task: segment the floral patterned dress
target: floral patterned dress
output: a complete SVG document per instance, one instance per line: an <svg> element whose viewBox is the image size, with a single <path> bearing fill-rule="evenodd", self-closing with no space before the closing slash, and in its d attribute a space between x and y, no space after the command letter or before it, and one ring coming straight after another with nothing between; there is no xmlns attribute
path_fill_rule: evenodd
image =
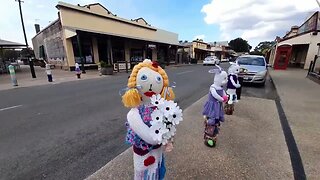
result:
<svg viewBox="0 0 320 180"><path fill-rule="evenodd" d="M130 127L127 121L126 125L127 131L126 142L133 146L134 169L135 167L134 178L136 180L142 180L146 179L155 180L164 179L165 170L163 152L161 145L151 145L147 143L136 134ZM149 106L144 105L140 105L138 108L141 118L146 125L150 127L152 118L151 119L151 114L154 110L154 108Z"/></svg>

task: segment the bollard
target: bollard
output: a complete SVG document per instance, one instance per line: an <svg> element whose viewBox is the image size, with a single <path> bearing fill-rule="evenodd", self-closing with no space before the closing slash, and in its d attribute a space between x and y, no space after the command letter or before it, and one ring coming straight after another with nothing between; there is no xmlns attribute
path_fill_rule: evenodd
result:
<svg viewBox="0 0 320 180"><path fill-rule="evenodd" d="M50 64L46 64L46 73L48 78L48 82L52 82L53 81L52 78L52 73L51 69Z"/></svg>
<svg viewBox="0 0 320 180"><path fill-rule="evenodd" d="M9 69L11 80L11 81L13 85L14 86L18 86L18 83L16 77L15 70L13 65L9 65L8 67Z"/></svg>
<svg viewBox="0 0 320 180"><path fill-rule="evenodd" d="M98 66L99 76L102 76L101 69L101 63L99 61Z"/></svg>
<svg viewBox="0 0 320 180"><path fill-rule="evenodd" d="M75 66L75 71L78 79L82 78L81 77L81 72L80 67L78 63L76 63Z"/></svg>

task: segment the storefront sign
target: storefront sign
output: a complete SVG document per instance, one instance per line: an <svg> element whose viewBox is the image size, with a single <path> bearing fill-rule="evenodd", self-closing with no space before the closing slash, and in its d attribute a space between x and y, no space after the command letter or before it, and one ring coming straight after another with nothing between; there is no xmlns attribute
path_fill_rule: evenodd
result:
<svg viewBox="0 0 320 180"><path fill-rule="evenodd" d="M149 44L148 47L148 48L155 49L156 47L157 46L153 44Z"/></svg>
<svg viewBox="0 0 320 180"><path fill-rule="evenodd" d="M118 66L119 68L119 70L126 70L126 63L115 63L114 66L114 70L118 70ZM130 68L130 63L127 63L127 68L130 69L131 67Z"/></svg>

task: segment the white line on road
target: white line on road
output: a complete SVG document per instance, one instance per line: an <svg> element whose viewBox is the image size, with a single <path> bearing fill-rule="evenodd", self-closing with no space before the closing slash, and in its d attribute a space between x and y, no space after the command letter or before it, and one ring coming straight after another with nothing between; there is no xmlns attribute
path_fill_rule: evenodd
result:
<svg viewBox="0 0 320 180"><path fill-rule="evenodd" d="M0 109L0 111L3 111L15 108L21 107L23 105L15 105L17 106L13 106Z"/></svg>
<svg viewBox="0 0 320 180"><path fill-rule="evenodd" d="M178 73L176 74L179 75L189 73L194 71L192 70L190 71L186 71Z"/></svg>

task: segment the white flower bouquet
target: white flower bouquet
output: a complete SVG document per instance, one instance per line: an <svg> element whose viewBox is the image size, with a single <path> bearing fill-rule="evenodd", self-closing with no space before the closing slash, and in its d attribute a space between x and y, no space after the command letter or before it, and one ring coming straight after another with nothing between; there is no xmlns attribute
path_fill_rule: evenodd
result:
<svg viewBox="0 0 320 180"><path fill-rule="evenodd" d="M166 145L171 138L175 135L176 131L176 127L183 119L182 115L182 111L179 106L178 107L176 102L170 100L168 101L163 98L158 94L159 95L153 95L151 98L151 104L156 107L154 111L152 112L151 117L152 119L151 124L151 128L154 129L155 135L153 138L163 145Z"/></svg>

